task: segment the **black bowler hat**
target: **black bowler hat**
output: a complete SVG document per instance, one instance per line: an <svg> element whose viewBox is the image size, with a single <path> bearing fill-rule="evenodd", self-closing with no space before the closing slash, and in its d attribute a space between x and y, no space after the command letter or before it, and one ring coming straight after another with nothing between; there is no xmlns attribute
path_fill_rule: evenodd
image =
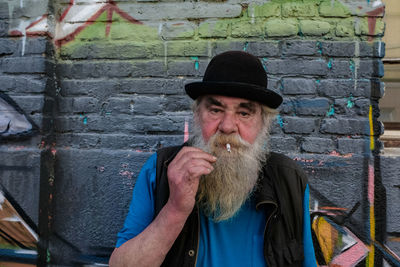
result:
<svg viewBox="0 0 400 267"><path fill-rule="evenodd" d="M259 102L271 108L276 109L282 102L282 97L274 91L267 89L267 74L258 58L248 53L241 51L228 51L220 54L214 57L210 62L205 72L202 82L194 82L185 85L185 91L193 100L200 96L210 94L237 97Z"/></svg>

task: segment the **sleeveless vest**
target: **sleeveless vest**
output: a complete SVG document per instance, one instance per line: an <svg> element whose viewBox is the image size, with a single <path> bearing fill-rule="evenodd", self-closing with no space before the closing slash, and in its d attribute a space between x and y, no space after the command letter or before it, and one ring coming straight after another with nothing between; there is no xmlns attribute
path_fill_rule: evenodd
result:
<svg viewBox="0 0 400 267"><path fill-rule="evenodd" d="M283 267L302 266L302 261L304 257L303 248L303 199L305 190L307 183L307 177L300 167L291 159L283 155L276 153L270 153L267 162L263 168L259 178L260 180L254 195L256 202L256 209L265 209L267 218L264 234L264 257L268 267ZM195 266L197 258L200 230L200 223L199 210L196 205L192 212L189 216L181 232L164 260L162 266L178 267L183 266ZM157 153L156 181L155 204L155 217L167 202L169 195L169 189L167 175L167 171L168 165L180 150L182 146L162 148Z"/></svg>

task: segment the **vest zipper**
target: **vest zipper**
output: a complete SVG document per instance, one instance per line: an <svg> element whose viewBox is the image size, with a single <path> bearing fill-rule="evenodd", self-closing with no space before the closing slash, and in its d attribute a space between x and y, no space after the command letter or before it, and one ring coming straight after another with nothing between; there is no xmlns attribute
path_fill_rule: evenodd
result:
<svg viewBox="0 0 400 267"><path fill-rule="evenodd" d="M277 211L277 207L278 207L276 203L271 201L262 201L264 202L259 202L256 206L257 209L259 205L266 204L272 204L274 206L274 210L272 211L270 216L267 219L265 226L263 235L264 239L264 243L265 243L266 233L266 231L268 235L269 233L270 228L268 228L268 226L272 217L274 216ZM267 266L269 266L268 259L267 260L267 255L265 253L265 248L264 250L264 258L267 264Z"/></svg>

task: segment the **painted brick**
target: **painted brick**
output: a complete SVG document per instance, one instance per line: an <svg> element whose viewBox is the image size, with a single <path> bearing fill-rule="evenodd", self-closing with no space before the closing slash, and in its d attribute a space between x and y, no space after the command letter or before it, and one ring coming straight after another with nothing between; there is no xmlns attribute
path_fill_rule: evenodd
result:
<svg viewBox="0 0 400 267"><path fill-rule="evenodd" d="M113 78L132 77L151 76L156 77L160 77L165 75L165 71L164 62L160 61L138 61L130 62L122 61L118 62L108 61L101 62L82 62L70 64L71 63L62 63L57 65L57 72L60 76L73 79L96 78L101 78L106 77Z"/></svg>
<svg viewBox="0 0 400 267"><path fill-rule="evenodd" d="M301 149L306 152L313 153L329 153L333 151L336 148L334 143L332 139L326 138L310 137L306 137L302 143L301 144Z"/></svg>
<svg viewBox="0 0 400 267"><path fill-rule="evenodd" d="M370 103L371 103L370 99L358 99L354 101L355 103L356 110L358 115L363 116L368 116L369 112Z"/></svg>
<svg viewBox="0 0 400 267"><path fill-rule="evenodd" d="M382 178L382 182L385 186L387 194L387 223L387 231L390 233L400 232L400 222L399 224L400 216L400 208L398 204L400 200L399 187L400 185L398 177L400 177L400 170L398 162L398 157L388 156L381 156L380 166ZM394 246L393 242L391 245ZM396 246L399 248L399 245Z"/></svg>
<svg viewBox="0 0 400 267"><path fill-rule="evenodd" d="M1 2L0 5L0 19L8 19L9 17L9 8L8 3L5 2Z"/></svg>
<svg viewBox="0 0 400 267"><path fill-rule="evenodd" d="M296 139L292 137L271 136L270 141L270 147L271 151L283 153L295 153L299 151L299 150Z"/></svg>
<svg viewBox="0 0 400 267"><path fill-rule="evenodd" d="M329 69L327 76L329 78L345 78L349 79L354 77L352 66L352 62L348 60L334 59L330 58L327 64Z"/></svg>
<svg viewBox="0 0 400 267"><path fill-rule="evenodd" d="M0 41L0 56L9 55L13 54L15 50L15 46L16 42L10 39L1 38Z"/></svg>
<svg viewBox="0 0 400 267"><path fill-rule="evenodd" d="M275 77L272 75L268 75L268 81L267 88L280 94L281 94L280 90L282 86L281 85L281 78L279 77Z"/></svg>
<svg viewBox="0 0 400 267"><path fill-rule="evenodd" d="M182 60L172 60L168 62L168 75L175 76L201 76L203 75L208 64L208 61L193 59L192 59L184 61Z"/></svg>
<svg viewBox="0 0 400 267"><path fill-rule="evenodd" d="M90 95L98 97L99 99L106 98L114 92L118 92L119 84L118 80L104 79L100 79L96 80L60 80L60 94L65 97L67 96Z"/></svg>
<svg viewBox="0 0 400 267"><path fill-rule="evenodd" d="M326 17L349 17L351 14L350 10L343 4L339 1L335 0L333 1L329 1L325 0L320 3L320 5L319 12L321 16Z"/></svg>
<svg viewBox="0 0 400 267"><path fill-rule="evenodd" d="M313 17L318 16L318 9L316 4L311 2L311 3L292 2L282 3L282 16L285 17Z"/></svg>
<svg viewBox="0 0 400 267"><path fill-rule="evenodd" d="M299 98L294 101L294 107L296 114L303 115L325 115L329 109L330 105L330 101L328 99L324 98L312 98L314 99L306 98Z"/></svg>
<svg viewBox="0 0 400 267"><path fill-rule="evenodd" d="M291 74L304 75L317 75L321 76L326 75L328 71L328 67L325 61L320 59L316 60L294 59L283 60L279 60L271 59L272 60L267 60L265 64L267 69L267 73L278 74L283 74L287 75Z"/></svg>
<svg viewBox="0 0 400 267"><path fill-rule="evenodd" d="M8 21L4 20L0 20L0 37L4 37L9 35L8 34L9 25Z"/></svg>
<svg viewBox="0 0 400 267"><path fill-rule="evenodd" d="M288 114L293 115L294 113L294 105L293 101L295 101L291 98L284 97L283 101L279 108L281 114Z"/></svg>
<svg viewBox="0 0 400 267"><path fill-rule="evenodd" d="M217 37L227 37L228 33L228 29L230 26L231 22L228 20L224 20L210 21L208 20L201 23L200 24L198 30L199 36L207 38L210 37L216 38Z"/></svg>
<svg viewBox="0 0 400 267"><path fill-rule="evenodd" d="M338 23L337 21L335 32L336 36L341 37L350 37L354 36L355 32L354 19L352 18L348 19L341 19Z"/></svg>
<svg viewBox="0 0 400 267"><path fill-rule="evenodd" d="M205 18L219 18L238 17L242 11L242 7L238 4L233 4L194 2L185 2L183 3L179 3L179 8L177 8L176 3L145 3L141 4L125 3L120 3L118 6L123 10L136 19L142 21L151 20L155 18L159 20L185 19L188 18L198 19Z"/></svg>
<svg viewBox="0 0 400 267"><path fill-rule="evenodd" d="M282 43L282 54L288 56L298 56L296 55L303 56L314 56L319 54L319 50L316 41L303 41L287 40Z"/></svg>
<svg viewBox="0 0 400 267"><path fill-rule="evenodd" d="M208 56L209 52L210 43L207 41L199 41L195 42L191 41L171 41L166 43L167 51L167 55L170 56L204 56L202 57Z"/></svg>
<svg viewBox="0 0 400 267"><path fill-rule="evenodd" d="M344 134L351 135L358 134L369 135L369 123L368 119L364 118L355 119L337 118L335 119L324 119L321 124L320 132L322 133L339 134Z"/></svg>
<svg viewBox="0 0 400 267"><path fill-rule="evenodd" d="M354 88L355 82L350 80L344 79L324 79L317 83L317 90L319 95L324 96L340 97L349 96L352 94L354 95L355 93Z"/></svg>
<svg viewBox="0 0 400 267"><path fill-rule="evenodd" d="M277 115L276 118L271 121L270 131L270 135L273 136L278 136L282 137L283 133L283 121L281 116L279 115Z"/></svg>
<svg viewBox="0 0 400 267"><path fill-rule="evenodd" d="M24 112L28 114L41 113L44 107L44 102L45 104L44 97L42 96L32 96L26 95L24 96L12 96L12 99L21 107Z"/></svg>
<svg viewBox="0 0 400 267"><path fill-rule="evenodd" d="M169 112L179 112L186 111L190 112L191 110L192 101L191 98L186 95L181 95L183 96L169 96L166 98L164 111Z"/></svg>
<svg viewBox="0 0 400 267"><path fill-rule="evenodd" d="M376 57L381 58L385 56L385 43L383 42L377 41L379 42L372 42L374 43L366 42L360 42L359 45L359 56L362 57Z"/></svg>
<svg viewBox="0 0 400 267"><path fill-rule="evenodd" d="M315 81L309 79L303 78L283 78L279 88L282 93L291 97L291 95L297 95L299 96L303 94L305 95L310 94L314 94L315 92ZM292 98L295 99L296 97Z"/></svg>
<svg viewBox="0 0 400 267"><path fill-rule="evenodd" d="M355 153L361 154L367 152L369 149L369 141L365 139L342 138L338 138L338 152L342 154Z"/></svg>
<svg viewBox="0 0 400 267"><path fill-rule="evenodd" d="M232 33L231 33L233 37L260 37L264 36L264 30L261 22L257 21L253 22L248 20L243 20L241 21L232 23Z"/></svg>
<svg viewBox="0 0 400 267"><path fill-rule="evenodd" d="M321 42L320 44L322 55L332 57L354 57L355 55L355 47L356 43L354 42Z"/></svg>
<svg viewBox="0 0 400 267"><path fill-rule="evenodd" d="M345 115L349 117L355 117L357 114L356 109L357 111L357 107L355 106L354 99L351 97L347 97L349 98L339 99L335 99L334 104L334 110L335 114Z"/></svg>
<svg viewBox="0 0 400 267"><path fill-rule="evenodd" d="M72 104L72 110L75 112L83 112L87 113L91 112L95 112L99 109L98 105L98 101L96 98L90 97L77 97L79 98L74 98Z"/></svg>
<svg viewBox="0 0 400 267"><path fill-rule="evenodd" d="M162 96L153 96L129 95L130 96L116 97L112 97L108 99L104 105L104 112L111 115L120 114L145 115L155 115L160 113L163 111L166 98Z"/></svg>
<svg viewBox="0 0 400 267"><path fill-rule="evenodd" d="M385 27L385 23L384 22L381 18L377 18L376 20L375 27L373 32L370 32L368 18L362 18L364 19L360 19L355 25L355 34L358 35L380 36L383 36Z"/></svg>
<svg viewBox="0 0 400 267"><path fill-rule="evenodd" d="M145 76L148 77L164 77L166 74L166 69L163 61L154 60L150 60L148 61L136 61L132 64L132 68L131 77L141 77ZM118 66L116 72L112 71L109 76L110 77L119 77L118 74L118 70L123 72L123 68L121 68L117 65Z"/></svg>
<svg viewBox="0 0 400 267"><path fill-rule="evenodd" d="M165 52L164 51L164 45L160 42L139 42L128 42L115 41L111 42L91 42L79 43L78 45L66 46L62 46L60 49L60 54L63 59L119 59L121 60L126 59L147 58L151 58L155 56L163 56Z"/></svg>
<svg viewBox="0 0 400 267"><path fill-rule="evenodd" d="M265 24L265 31L268 37L286 37L293 36L297 35L299 31L298 24L297 20L293 19L269 19Z"/></svg>
<svg viewBox="0 0 400 267"><path fill-rule="evenodd" d="M59 112L64 113L89 113L96 112L100 109L98 105L98 101L96 98L90 97L58 97L58 108Z"/></svg>
<svg viewBox="0 0 400 267"><path fill-rule="evenodd" d="M48 52L48 47L49 42L46 37L37 37L33 38L27 38L25 42L25 45L22 40L14 41L18 43L18 49L17 51L18 55L22 55L22 50L24 51L24 55L42 54Z"/></svg>
<svg viewBox="0 0 400 267"><path fill-rule="evenodd" d="M48 0L43 1L42 3L38 4L38 2L34 0L24 0L23 4L16 6L19 8L15 8L9 11L12 11L11 18L26 18L35 19L42 16L44 14L46 14Z"/></svg>
<svg viewBox="0 0 400 267"><path fill-rule="evenodd" d="M282 118L283 120L283 130L286 134L287 133L308 134L314 132L316 127L316 120L312 118L289 117L286 116Z"/></svg>
<svg viewBox="0 0 400 267"><path fill-rule="evenodd" d="M183 134L175 135L137 135L116 133L114 134L102 134L80 133L75 134L64 134L57 137L57 144L61 147L82 149L93 148L103 149L105 148L114 150L121 149L129 149L154 152L161 147L179 145L183 143Z"/></svg>
<svg viewBox="0 0 400 267"><path fill-rule="evenodd" d="M173 21L175 22L166 22L162 24L161 35L162 38L166 40L183 39L193 37L195 33L195 25L192 23L190 23L182 21L177 21L179 22Z"/></svg>
<svg viewBox="0 0 400 267"><path fill-rule="evenodd" d="M20 75L16 76L0 76L0 83L2 87L2 90L9 92L18 94L23 93L43 93L45 89L47 78L41 77L36 76L38 75Z"/></svg>
<svg viewBox="0 0 400 267"><path fill-rule="evenodd" d="M5 73L43 73L45 72L45 68L46 60L44 57L15 57L11 58L5 58L1 59L0 64L0 68L4 70Z"/></svg>
<svg viewBox="0 0 400 267"><path fill-rule="evenodd" d="M254 17L271 17L280 16L281 12L281 3L268 2L264 4L252 3L251 2L247 10L247 16L251 18Z"/></svg>
<svg viewBox="0 0 400 267"><path fill-rule="evenodd" d="M381 77L383 77L384 73L384 68L383 64L381 60L360 60L359 68L357 73L359 78Z"/></svg>
<svg viewBox="0 0 400 267"><path fill-rule="evenodd" d="M152 79L125 79L119 82L120 91L123 93L127 93L132 94L136 93L145 94L184 94L184 83L187 82L183 79L159 79L156 78Z"/></svg>
<svg viewBox="0 0 400 267"><path fill-rule="evenodd" d="M321 36L327 34L331 29L331 25L330 23L325 21L311 20L300 20L300 25L299 23L300 31L303 35L310 36Z"/></svg>
<svg viewBox="0 0 400 267"><path fill-rule="evenodd" d="M315 80L311 79L299 78L284 78L282 82L282 92L285 94L289 95L310 94L315 94L316 90L316 84Z"/></svg>
<svg viewBox="0 0 400 267"><path fill-rule="evenodd" d="M246 49L249 44L250 43L245 41L229 40L226 40L222 41L217 41L213 42L212 47L211 56L214 56L221 53L232 50L242 50L242 51L246 50Z"/></svg>
<svg viewBox="0 0 400 267"><path fill-rule="evenodd" d="M245 51L254 55L258 57L274 57L279 56L280 52L279 46L279 42L275 41L258 42L254 42L250 41L245 43L245 47L246 47Z"/></svg>
<svg viewBox="0 0 400 267"><path fill-rule="evenodd" d="M184 128L185 117L179 116L130 116L123 114L105 114L104 116L100 116L93 114L89 114L85 115L78 115L61 117L56 120L55 125L58 132L87 132L110 133L140 134L151 133L181 133Z"/></svg>

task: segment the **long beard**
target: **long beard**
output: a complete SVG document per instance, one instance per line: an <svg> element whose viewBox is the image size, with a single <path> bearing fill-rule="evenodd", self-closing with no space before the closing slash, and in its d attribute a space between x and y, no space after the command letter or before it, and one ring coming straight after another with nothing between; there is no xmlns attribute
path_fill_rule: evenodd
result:
<svg viewBox="0 0 400 267"><path fill-rule="evenodd" d="M234 216L240 208L249 197L256 187L259 175L268 154L268 147L267 145L269 140L268 127L264 127L253 144L244 141L238 134L226 135L218 132L205 143L201 134L201 130L195 127L191 141L192 145L216 156L218 160L213 164L214 170L208 175L203 176L200 180L197 196L197 202L204 214L215 221L221 221L226 220ZM230 153L227 149L226 144L230 144Z"/></svg>

